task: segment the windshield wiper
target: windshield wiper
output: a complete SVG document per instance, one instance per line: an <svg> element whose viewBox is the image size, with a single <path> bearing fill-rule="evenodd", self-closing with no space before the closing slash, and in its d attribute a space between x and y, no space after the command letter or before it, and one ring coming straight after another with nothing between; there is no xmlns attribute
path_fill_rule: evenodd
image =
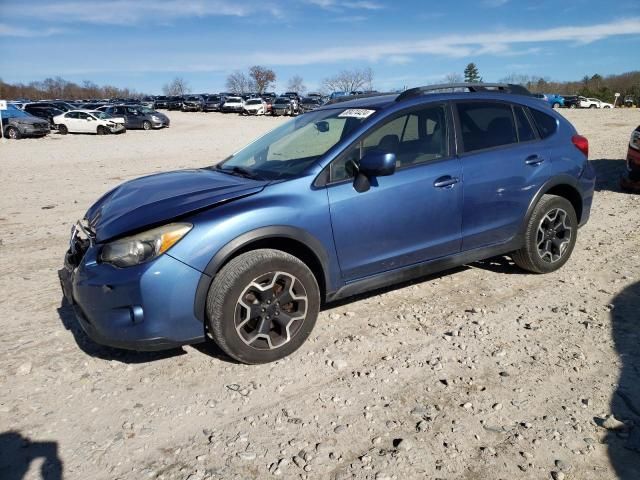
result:
<svg viewBox="0 0 640 480"><path fill-rule="evenodd" d="M216 170L233 175L240 176L252 179L261 180L262 178L253 172L249 170L239 166L235 166L230 169L226 169L216 165Z"/></svg>

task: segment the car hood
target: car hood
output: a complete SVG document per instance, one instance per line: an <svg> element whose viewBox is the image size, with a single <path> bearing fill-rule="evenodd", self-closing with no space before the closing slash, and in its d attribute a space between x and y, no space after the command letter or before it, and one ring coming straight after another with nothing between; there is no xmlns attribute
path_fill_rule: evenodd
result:
<svg viewBox="0 0 640 480"><path fill-rule="evenodd" d="M105 194L86 212L85 217L90 227L95 233L97 242L102 242L127 233L167 222L175 218L225 202L257 193L263 189L267 182L229 175L209 169L193 169L176 171L152 175L128 181Z"/></svg>

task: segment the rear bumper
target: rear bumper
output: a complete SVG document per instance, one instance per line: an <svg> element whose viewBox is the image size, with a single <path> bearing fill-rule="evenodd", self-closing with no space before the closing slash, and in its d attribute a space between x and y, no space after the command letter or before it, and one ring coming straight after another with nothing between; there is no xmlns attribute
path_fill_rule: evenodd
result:
<svg viewBox="0 0 640 480"><path fill-rule="evenodd" d="M203 323L195 317L194 310L195 292L202 273L165 254L150 263L128 268L118 268L95 262L95 247L88 250L79 266L73 268L66 255L64 267L58 273L64 295L73 308L79 323L88 336L98 343L118 348L137 350L162 350L188 344L203 342L205 338Z"/></svg>

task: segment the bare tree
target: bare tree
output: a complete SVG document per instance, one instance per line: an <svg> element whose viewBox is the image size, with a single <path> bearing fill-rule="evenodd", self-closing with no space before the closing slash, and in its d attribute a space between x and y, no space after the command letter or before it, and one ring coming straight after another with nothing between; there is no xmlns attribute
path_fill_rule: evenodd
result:
<svg viewBox="0 0 640 480"><path fill-rule="evenodd" d="M249 76L252 80L256 91L261 94L268 90L271 85L276 81L276 75L274 71L268 68L256 65L249 69Z"/></svg>
<svg viewBox="0 0 640 480"><path fill-rule="evenodd" d="M302 77L298 75L294 75L294 76L290 78L288 82L287 89L289 91L295 92L301 95L306 92L307 89L305 85Z"/></svg>
<svg viewBox="0 0 640 480"><path fill-rule="evenodd" d="M162 89L164 94L170 96L177 95L181 96L190 92L191 90L186 80L180 77L176 77L168 84L164 85Z"/></svg>
<svg viewBox="0 0 640 480"><path fill-rule="evenodd" d="M252 88L252 82L250 78L245 74L239 71L236 71L228 76L226 80L226 89L231 92L235 94L244 94L250 92Z"/></svg>
<svg viewBox="0 0 640 480"><path fill-rule="evenodd" d="M462 75L458 74L460 73L453 72L446 75L445 74L444 81L445 83L449 83L453 84L458 83L462 83L463 79Z"/></svg>
<svg viewBox="0 0 640 480"><path fill-rule="evenodd" d="M373 72L371 68L365 68L361 70L356 69L352 70L344 70L332 77L324 79L322 83L323 89L328 92L340 91L349 92L366 89L367 90L373 90Z"/></svg>

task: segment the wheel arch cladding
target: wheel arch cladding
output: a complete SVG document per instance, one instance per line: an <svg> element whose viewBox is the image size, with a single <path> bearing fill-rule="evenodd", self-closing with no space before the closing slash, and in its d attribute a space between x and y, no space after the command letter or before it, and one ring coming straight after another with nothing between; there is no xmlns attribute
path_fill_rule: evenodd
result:
<svg viewBox="0 0 640 480"><path fill-rule="evenodd" d="M206 324L206 300L210 286L216 275L229 261L246 252L258 249L272 249L282 251L296 257L308 266L316 279L320 292L321 299L325 299L329 280L327 276L328 260L326 253L320 242L308 233L295 228L283 226L281 227L267 227L246 233L230 242L218 251L206 267L197 288L194 307L196 317Z"/></svg>
<svg viewBox="0 0 640 480"><path fill-rule="evenodd" d="M570 185L566 184L560 184L552 187L545 192L545 194L554 195L567 199L572 205L575 211L578 222L580 224L582 216L582 208L583 210L582 198L580 194L577 189Z"/></svg>

